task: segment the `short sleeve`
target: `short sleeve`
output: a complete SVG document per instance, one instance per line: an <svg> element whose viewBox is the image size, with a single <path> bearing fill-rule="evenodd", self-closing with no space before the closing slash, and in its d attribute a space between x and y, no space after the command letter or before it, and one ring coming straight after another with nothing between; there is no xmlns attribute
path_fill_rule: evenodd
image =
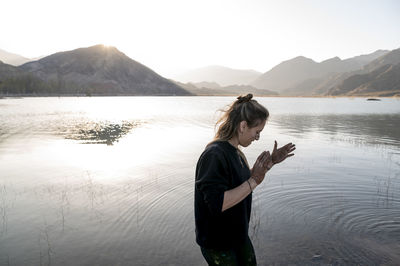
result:
<svg viewBox="0 0 400 266"><path fill-rule="evenodd" d="M229 172L226 160L221 152L213 150L206 152L202 154L197 165L196 174L196 188L201 194L205 203L209 210L212 215L217 215L222 212L222 208L224 197L224 192L229 189Z"/></svg>

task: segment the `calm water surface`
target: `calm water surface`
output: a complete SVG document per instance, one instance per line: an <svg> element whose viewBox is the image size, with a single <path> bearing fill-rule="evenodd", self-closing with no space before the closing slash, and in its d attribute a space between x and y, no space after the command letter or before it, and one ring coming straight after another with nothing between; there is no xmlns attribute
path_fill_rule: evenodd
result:
<svg viewBox="0 0 400 266"><path fill-rule="evenodd" d="M67 98L40 98L0 99L0 265L205 265L194 237L193 197L195 165L199 156L214 134L214 124L219 115L217 111L233 101L233 97L109 97ZM259 140L243 150L252 166L260 151L271 150L275 139L282 145L292 141L297 145L296 155L270 170L263 184L255 190L250 234L255 247L259 265L400 265L400 100L390 99L374 102L361 98L352 99L342 98L257 98L270 110L271 116Z"/></svg>

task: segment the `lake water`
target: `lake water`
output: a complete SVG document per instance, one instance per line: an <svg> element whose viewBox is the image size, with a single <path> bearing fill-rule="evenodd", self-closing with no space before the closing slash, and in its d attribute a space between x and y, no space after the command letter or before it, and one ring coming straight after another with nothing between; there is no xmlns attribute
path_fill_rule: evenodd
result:
<svg viewBox="0 0 400 266"><path fill-rule="evenodd" d="M197 159L214 134L214 124L219 115L217 111L233 101L234 97L56 97L42 98L0 99L0 265L206 265L195 242L193 204L194 172ZM270 111L271 116L259 140L243 150L251 166L261 151L272 149L274 140L278 141L279 146L291 142L296 144L295 156L276 166L268 173L265 182L254 191L250 235L254 245L259 265L400 265L400 100L384 98L380 101L367 101L363 98L258 98Z"/></svg>

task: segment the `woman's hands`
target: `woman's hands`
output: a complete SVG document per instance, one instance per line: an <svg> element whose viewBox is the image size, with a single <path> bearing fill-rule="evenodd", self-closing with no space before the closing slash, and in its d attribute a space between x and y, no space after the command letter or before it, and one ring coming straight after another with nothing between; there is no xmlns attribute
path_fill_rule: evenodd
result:
<svg viewBox="0 0 400 266"><path fill-rule="evenodd" d="M270 151L265 151L260 154L255 163L251 171L251 177L256 183L258 186L264 179L265 175L267 171L271 169L274 164L280 163L285 160L285 159L294 155L293 151L296 149L294 144L289 143L278 149L277 146L277 141L275 141L274 148L271 156Z"/></svg>
<svg viewBox="0 0 400 266"><path fill-rule="evenodd" d="M258 186L264 179L266 173L272 166L273 165L272 158L269 151L265 151L260 154L255 163L251 171L252 177L255 181Z"/></svg>
<svg viewBox="0 0 400 266"><path fill-rule="evenodd" d="M278 149L277 148L277 141L275 141L274 148L271 156L273 164L276 164L281 162L285 160L285 159L294 155L292 152L296 149L294 144L290 143L289 143L282 147Z"/></svg>
<svg viewBox="0 0 400 266"><path fill-rule="evenodd" d="M277 142L275 141L274 150L273 148L272 156L269 151L265 151L260 154L257 159L251 171L251 176L248 180L244 182L239 186L233 189L224 192L224 196L222 208L222 212L236 205L251 193L255 187L262 183L265 177L266 172L271 169L272 166L285 160L286 158L295 155L292 153L295 149L295 144L289 143L282 147L278 149L277 146Z"/></svg>

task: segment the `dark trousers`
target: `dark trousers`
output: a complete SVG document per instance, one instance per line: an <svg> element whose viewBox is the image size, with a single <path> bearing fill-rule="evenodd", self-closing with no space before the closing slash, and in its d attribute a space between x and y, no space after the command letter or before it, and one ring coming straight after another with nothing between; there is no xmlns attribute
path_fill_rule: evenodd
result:
<svg viewBox="0 0 400 266"><path fill-rule="evenodd" d="M225 250L219 250L209 249L201 247L201 251L205 259L210 266L218 265L219 266L253 266L257 265L256 260L254 249L250 239L248 237L247 240L243 245L231 249Z"/></svg>

